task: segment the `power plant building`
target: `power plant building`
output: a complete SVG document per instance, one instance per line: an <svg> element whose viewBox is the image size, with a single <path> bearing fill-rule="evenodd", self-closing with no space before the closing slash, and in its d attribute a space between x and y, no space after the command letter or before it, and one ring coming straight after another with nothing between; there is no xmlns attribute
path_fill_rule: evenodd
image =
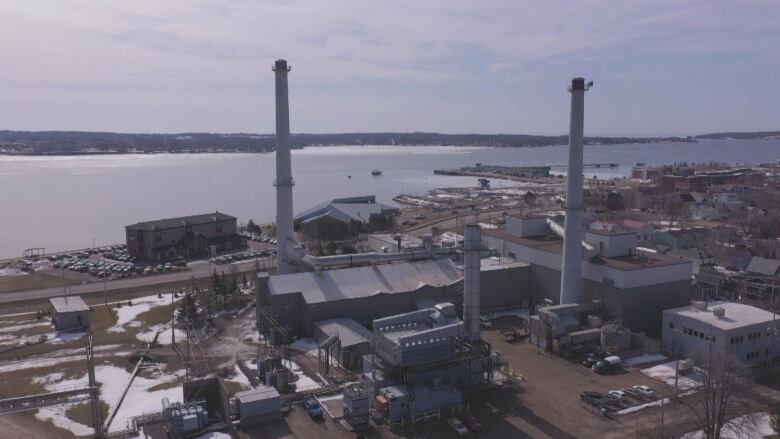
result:
<svg viewBox="0 0 780 439"><path fill-rule="evenodd" d="M688 259L653 253L637 252L634 247L635 239L633 233L592 232L586 232L584 241L588 246L581 259L583 302L599 300L606 319L620 319L633 331L659 335L662 310L689 304L692 281L693 262ZM563 246L563 239L551 231L546 218L542 217L507 219L507 230L488 229L483 231L482 240L487 247L495 249L502 256L525 262L529 265L527 283L520 288L527 299L538 303L548 300L559 304ZM516 223L523 224L512 227Z"/></svg>
<svg viewBox="0 0 780 439"><path fill-rule="evenodd" d="M267 306L280 324L290 327L299 334L311 335L314 323L339 317L348 317L365 324L379 317L402 313L415 308L415 301L422 298L429 298L441 301L453 300L457 293L460 276L453 262L447 259L442 260L389 264L299 273L276 276L258 276L257 289L259 306Z"/></svg>

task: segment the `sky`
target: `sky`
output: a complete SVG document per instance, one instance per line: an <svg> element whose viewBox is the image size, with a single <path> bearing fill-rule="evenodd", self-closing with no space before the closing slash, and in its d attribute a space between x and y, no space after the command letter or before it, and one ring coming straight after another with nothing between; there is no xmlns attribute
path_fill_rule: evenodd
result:
<svg viewBox="0 0 780 439"><path fill-rule="evenodd" d="M286 58L292 67L289 79L292 132L314 133L397 131L405 132L566 134L568 128L569 94L566 89L572 77L582 76L596 83L586 96L586 134L617 135L682 135L726 131L780 130L780 3L776 0L613 0L541 1L383 0L0 0L0 129L141 132L239 132L270 133L274 131L274 80L271 66L276 58Z"/></svg>

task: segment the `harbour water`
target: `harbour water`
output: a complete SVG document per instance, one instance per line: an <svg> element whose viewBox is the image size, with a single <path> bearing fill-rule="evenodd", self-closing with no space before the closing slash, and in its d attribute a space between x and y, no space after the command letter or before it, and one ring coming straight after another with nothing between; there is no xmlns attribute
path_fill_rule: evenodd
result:
<svg viewBox="0 0 780 439"><path fill-rule="evenodd" d="M124 225L140 221L208 212L216 210L237 216L241 223L251 219L259 223L273 221L275 210L274 181L274 158L272 154L173 154L45 157L39 156L0 156L0 258L18 257L26 247L45 247L50 252L86 247L124 241ZM566 147L512 148L373 146L344 146L340 147L315 147L293 151L294 208L296 212L335 197L375 194L380 202L390 202L398 193L421 194L435 187L474 186L477 179L469 177L433 176L433 169L455 168L476 163L510 165L562 164L566 162ZM713 160L731 163L760 163L780 160L780 140L707 140L696 143L670 143L585 146L585 163L619 163L620 169L587 170L605 176L627 175L634 163L643 162L649 165L683 161L696 162ZM371 176L372 169L382 170L382 176Z"/></svg>

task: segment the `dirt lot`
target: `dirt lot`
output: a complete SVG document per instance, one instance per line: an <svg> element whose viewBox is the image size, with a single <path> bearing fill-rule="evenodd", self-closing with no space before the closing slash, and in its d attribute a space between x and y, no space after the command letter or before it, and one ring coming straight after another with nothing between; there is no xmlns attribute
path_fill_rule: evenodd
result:
<svg viewBox="0 0 780 439"><path fill-rule="evenodd" d="M4 293L17 291L55 287L66 285L75 285L80 284L82 280L69 277L58 276L50 273L36 272L35 273L11 276L0 276L0 293Z"/></svg>

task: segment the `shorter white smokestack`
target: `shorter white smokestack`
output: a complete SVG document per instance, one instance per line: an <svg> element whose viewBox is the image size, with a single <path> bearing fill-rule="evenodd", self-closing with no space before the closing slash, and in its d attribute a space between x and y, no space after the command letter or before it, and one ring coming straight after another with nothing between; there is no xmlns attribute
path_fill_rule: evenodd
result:
<svg viewBox="0 0 780 439"><path fill-rule="evenodd" d="M464 303L464 309L463 314L468 340L472 342L476 342L480 340L480 328L479 324L480 312L480 284L481 250L482 246L481 239L481 229L479 225L473 224L466 226L464 241L464 277L463 281Z"/></svg>

